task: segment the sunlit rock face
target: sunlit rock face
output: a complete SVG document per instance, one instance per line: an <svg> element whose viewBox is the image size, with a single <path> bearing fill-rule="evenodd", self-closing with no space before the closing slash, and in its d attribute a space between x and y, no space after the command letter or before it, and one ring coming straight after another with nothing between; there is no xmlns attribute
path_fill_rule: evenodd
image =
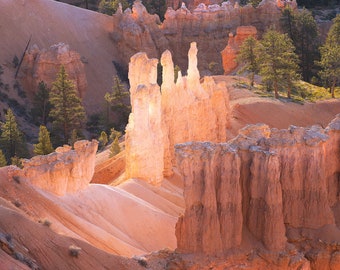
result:
<svg viewBox="0 0 340 270"><path fill-rule="evenodd" d="M28 50L23 59L22 65L20 69L19 78L23 78L22 82L25 88L31 95L37 92L39 82L44 81L50 88L55 80L62 64L65 68L65 70L68 75L68 79L72 80L80 97L84 96L87 86L87 82L84 65L78 52L76 52L71 50L67 44L59 43L54 45L49 48L40 50L35 44Z"/></svg>
<svg viewBox="0 0 340 270"><path fill-rule="evenodd" d="M334 226L334 235L340 235L336 223L340 215L336 207L340 201L339 195L340 189L339 181L340 169L340 114L324 129L318 126L303 128L292 126L286 130L271 129L265 124L250 125L241 130L236 138L226 143L210 143L192 142L176 145L176 158L179 170L184 180L185 214L179 219L176 228L179 252L196 253L220 254L233 247L237 247L241 244L245 231L249 231L253 237L262 243L266 249L276 251L285 249L289 235L285 234L288 230L303 229L317 230L329 226Z"/></svg>
<svg viewBox="0 0 340 270"><path fill-rule="evenodd" d="M231 32L229 36L228 44L221 53L222 58L222 62L224 73L225 74L229 74L233 71L234 71L238 64L236 60L238 54L240 50L240 47L245 40L249 37L251 37L256 38L257 32L256 28L253 26L240 26L236 28L236 33L235 37Z"/></svg>
<svg viewBox="0 0 340 270"><path fill-rule="evenodd" d="M55 152L48 155L42 155L36 156L28 160L23 160L23 169L17 169L12 171L12 175L15 176L23 177L29 180L33 185L57 195L61 196L67 193L74 193L87 187L91 180L94 173L95 159L98 146L98 142L94 140L90 142L85 140L83 141L77 141L74 145L74 151L70 146L66 145L62 147L58 147Z"/></svg>
<svg viewBox="0 0 340 270"><path fill-rule="evenodd" d="M238 26L254 25L261 35L269 26L274 25L279 26L279 19L281 15L281 9L277 7L277 2L273 0L269 0L263 1L256 9L250 5L240 7L237 2L231 1L211 1L190 1L195 7L191 8L186 5L185 1L178 4L174 2L174 8L169 7L164 15L165 19L162 23L157 15L149 15L140 1L135 1L132 9L119 10L113 16L113 29L111 36L114 41L115 47L115 59L122 65L126 65L133 54L140 52L146 52L149 57L156 58L160 58L162 53L167 49L172 53L174 64L179 66L182 71L186 71L188 67L187 55L191 42L196 42L199 50L199 57L198 69L205 74L223 74L220 52L227 46L230 32L235 33Z"/></svg>
<svg viewBox="0 0 340 270"><path fill-rule="evenodd" d="M161 59L163 83L160 89L156 82L157 70L157 59L148 59L145 53L136 54L131 59L129 67L129 74L131 85L130 91L131 95L132 112L129 119L129 123L126 129L126 177L131 178L140 178L155 184L160 184L163 176L170 176L175 165L174 150L174 144L190 141L205 141L220 142L226 140L226 128L228 124L229 103L223 85L216 84L212 78L205 77L201 84L199 72L197 68L197 50L196 43L192 43L188 55L189 68L187 76L182 77L180 72L176 82L174 76L174 67L170 51L164 51Z"/></svg>

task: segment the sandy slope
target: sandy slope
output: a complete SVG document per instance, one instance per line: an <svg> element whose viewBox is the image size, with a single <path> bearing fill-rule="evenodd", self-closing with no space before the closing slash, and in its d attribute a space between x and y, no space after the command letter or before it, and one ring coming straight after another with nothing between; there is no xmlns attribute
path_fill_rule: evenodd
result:
<svg viewBox="0 0 340 270"><path fill-rule="evenodd" d="M71 50L75 50L89 61L85 66L86 75L88 83L88 88L84 100L85 104L89 111L94 111L99 109L105 93L111 88L112 82L112 77L115 73L114 67L112 63L113 57L113 44L108 34L112 31L112 21L111 17L95 12L79 8L59 2L51 0L0 0L0 64L5 66L10 66L15 55L21 56L31 34L32 36L31 45L37 44L40 49L47 48L54 44L61 42L69 44Z"/></svg>

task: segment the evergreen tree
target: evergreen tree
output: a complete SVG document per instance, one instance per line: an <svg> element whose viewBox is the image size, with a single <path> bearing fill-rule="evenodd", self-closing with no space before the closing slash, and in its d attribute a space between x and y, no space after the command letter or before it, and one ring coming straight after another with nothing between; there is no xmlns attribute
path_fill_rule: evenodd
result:
<svg viewBox="0 0 340 270"><path fill-rule="evenodd" d="M15 155L16 156L11 157L11 165L14 165L20 168L23 168L22 163L21 157L20 159L19 157Z"/></svg>
<svg viewBox="0 0 340 270"><path fill-rule="evenodd" d="M39 140L38 144L34 144L34 148L33 152L37 155L46 155L54 151L50 138L50 135L46 127L46 126L41 125L40 127L39 134Z"/></svg>
<svg viewBox="0 0 340 270"><path fill-rule="evenodd" d="M101 147L105 147L107 145L108 141L108 137L105 131L102 131L98 140L100 144Z"/></svg>
<svg viewBox="0 0 340 270"><path fill-rule="evenodd" d="M255 49L257 45L257 43L256 39L252 37L248 37L243 43L240 48L240 51L237 60L239 63L243 63L243 68L238 72L242 72L246 71L250 73L250 78L251 82L250 85L253 86L254 84L254 77L255 73L257 73L259 68L258 65L258 61L256 55Z"/></svg>
<svg viewBox="0 0 340 270"><path fill-rule="evenodd" d="M101 0L98 7L99 12L109 15L113 15L118 9L120 4L122 5L122 9L124 10L129 7L130 7L130 4L125 0Z"/></svg>
<svg viewBox="0 0 340 270"><path fill-rule="evenodd" d="M338 85L340 81L340 16L339 13L333 21L333 24L330 29L327 36L325 44L320 48L321 57L321 61L319 63L322 69L320 72L321 76L328 85L330 87L330 91L333 99L335 95L334 91L337 84Z"/></svg>
<svg viewBox="0 0 340 270"><path fill-rule="evenodd" d="M84 125L86 118L85 112L84 108L81 103L81 100L78 96L74 85L72 81L68 79L68 76L65 70L64 66L61 66L59 73L57 74L57 78L52 87L50 94L50 102L52 106L50 114L53 120L53 125L62 132L62 137L63 143L68 143L72 130L80 128Z"/></svg>
<svg viewBox="0 0 340 270"><path fill-rule="evenodd" d="M107 92L104 97L108 105L115 114L115 117L118 119L115 124L123 129L127 123L129 114L131 109L130 105L126 105L127 102L129 97L129 92L125 91L124 85L123 85L118 76L114 76L113 79L113 84L112 91L111 93ZM108 119L108 114L107 117Z"/></svg>
<svg viewBox="0 0 340 270"><path fill-rule="evenodd" d="M152 14L157 14L162 21L164 20L164 16L167 8L166 4L166 0L143 0L143 4L146 8L149 13Z"/></svg>
<svg viewBox="0 0 340 270"><path fill-rule="evenodd" d="M109 137L111 141L114 141L116 137L120 138L122 134L121 132L117 131L113 128L111 128L110 133L110 137Z"/></svg>
<svg viewBox="0 0 340 270"><path fill-rule="evenodd" d="M9 162L10 158L16 156L23 157L27 155L27 151L26 146L23 139L22 134L18 127L18 125L16 121L16 119L11 109L8 109L6 114L5 117L5 122L1 124L1 138L0 136L1 147L4 151L5 156Z"/></svg>
<svg viewBox="0 0 340 270"><path fill-rule="evenodd" d="M116 136L116 137L111 145L110 150L110 155L108 156L112 157L118 154L121 150L119 144L118 136Z"/></svg>
<svg viewBox="0 0 340 270"><path fill-rule="evenodd" d="M51 105L49 99L49 93L50 89L49 89L44 81L40 81L38 86L38 90L34 97L33 103L33 107L31 111L32 116L35 121L42 125L46 125L48 121L48 117L51 107Z"/></svg>
<svg viewBox="0 0 340 270"><path fill-rule="evenodd" d="M4 155L2 150L0 148L0 167L3 167L7 165L7 161L5 155Z"/></svg>
<svg viewBox="0 0 340 270"><path fill-rule="evenodd" d="M289 90L289 86L293 80L295 80L298 76L297 70L299 69L297 64L298 60L297 56L294 52L294 47L291 40L286 34L281 34L274 30L269 30L264 34L263 38L257 47L257 53L259 62L259 66L260 74L262 77L263 82L273 86L275 94L275 98L278 98L279 96L278 92L280 87L287 87ZM288 89L288 96L290 96L290 93Z"/></svg>
<svg viewBox="0 0 340 270"><path fill-rule="evenodd" d="M311 12L306 9L302 9L294 14L294 21L292 33L292 38L294 46L295 46L297 55L299 56L300 62L299 64L302 72L302 76L303 80L310 82L313 75L314 63L317 59L319 55L318 49L319 45L319 34L317 24L313 17Z"/></svg>

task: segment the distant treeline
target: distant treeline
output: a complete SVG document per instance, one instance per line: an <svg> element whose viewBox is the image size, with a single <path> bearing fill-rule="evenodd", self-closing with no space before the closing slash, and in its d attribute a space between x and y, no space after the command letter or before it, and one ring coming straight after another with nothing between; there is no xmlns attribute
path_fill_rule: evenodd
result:
<svg viewBox="0 0 340 270"><path fill-rule="evenodd" d="M340 4L340 0L297 0L297 2L299 6L303 6L307 8L312 8L320 6L321 7L336 5L338 5Z"/></svg>

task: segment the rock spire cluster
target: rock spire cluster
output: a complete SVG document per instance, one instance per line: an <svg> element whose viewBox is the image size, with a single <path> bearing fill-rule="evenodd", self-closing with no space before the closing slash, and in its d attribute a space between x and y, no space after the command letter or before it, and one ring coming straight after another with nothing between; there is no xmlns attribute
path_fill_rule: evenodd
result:
<svg viewBox="0 0 340 270"><path fill-rule="evenodd" d="M211 77L205 77L201 83L197 65L197 50L196 43L192 43L188 55L189 67L186 76L182 77L180 71L176 83L175 81L174 66L170 52L166 51L162 54L161 63L163 70L161 88L157 83L157 59L148 59L145 53L138 53L131 58L129 69L129 75L131 86L130 90L132 110L126 130L126 177L143 179L154 184L160 184L164 176L170 176L175 163L174 150L174 144L190 141L204 141L221 142L226 140L227 115L229 111L228 104L228 98L223 89L223 85L215 83Z"/></svg>

